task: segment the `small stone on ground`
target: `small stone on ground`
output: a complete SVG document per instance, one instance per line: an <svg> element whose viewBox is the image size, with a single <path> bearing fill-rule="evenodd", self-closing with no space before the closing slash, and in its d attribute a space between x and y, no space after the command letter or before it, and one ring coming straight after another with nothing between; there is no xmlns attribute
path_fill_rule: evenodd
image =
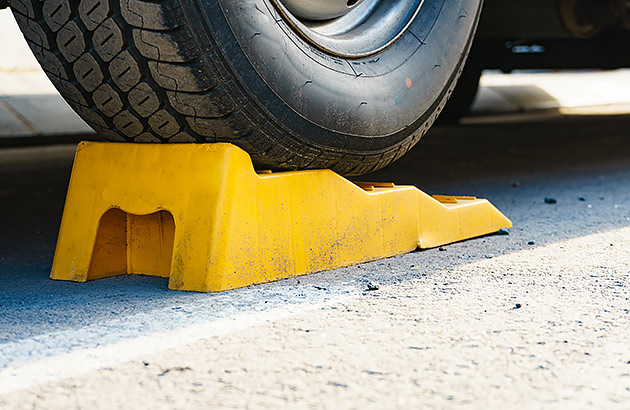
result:
<svg viewBox="0 0 630 410"><path fill-rule="evenodd" d="M377 290L381 287L380 286L378 283L370 281L370 282L367 283L367 290L372 291Z"/></svg>

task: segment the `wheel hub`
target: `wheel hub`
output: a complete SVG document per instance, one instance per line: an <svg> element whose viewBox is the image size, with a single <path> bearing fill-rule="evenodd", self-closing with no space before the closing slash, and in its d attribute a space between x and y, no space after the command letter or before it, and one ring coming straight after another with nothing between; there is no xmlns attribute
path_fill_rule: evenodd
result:
<svg viewBox="0 0 630 410"><path fill-rule="evenodd" d="M283 0L282 2L290 12L299 18L310 20L326 20L335 18L344 15L364 0Z"/></svg>

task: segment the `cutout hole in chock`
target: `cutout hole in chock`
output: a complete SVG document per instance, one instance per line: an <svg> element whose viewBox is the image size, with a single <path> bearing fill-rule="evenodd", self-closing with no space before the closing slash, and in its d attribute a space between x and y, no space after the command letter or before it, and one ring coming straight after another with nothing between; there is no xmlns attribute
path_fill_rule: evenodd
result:
<svg viewBox="0 0 630 410"><path fill-rule="evenodd" d="M102 215L98 228L87 276L87 280L97 279L126 274L137 274L153 276L166 277L170 275L175 229L174 219L170 212L163 210L147 215L136 215L127 213L117 208L111 208Z"/></svg>

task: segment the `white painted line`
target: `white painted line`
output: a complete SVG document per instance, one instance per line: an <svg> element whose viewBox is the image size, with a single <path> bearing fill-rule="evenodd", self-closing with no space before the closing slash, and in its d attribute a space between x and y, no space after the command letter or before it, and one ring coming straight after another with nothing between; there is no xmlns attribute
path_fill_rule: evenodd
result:
<svg viewBox="0 0 630 410"><path fill-rule="evenodd" d="M173 331L158 333L129 340L125 340L114 344L94 348L79 350L14 367L8 367L0 372L0 395L23 389L27 389L44 383L74 376L105 367L109 367L147 355L193 343L200 340L232 333L250 327L283 319L301 313L324 307L341 302L351 296L340 296L322 303L287 306L263 312L238 314L227 318L205 323L198 324Z"/></svg>

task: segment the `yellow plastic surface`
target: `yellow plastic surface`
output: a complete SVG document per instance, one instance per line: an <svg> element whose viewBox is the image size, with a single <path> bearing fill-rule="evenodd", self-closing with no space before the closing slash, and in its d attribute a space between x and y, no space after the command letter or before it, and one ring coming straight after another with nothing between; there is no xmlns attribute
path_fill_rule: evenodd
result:
<svg viewBox="0 0 630 410"><path fill-rule="evenodd" d="M329 170L317 170L274 173L254 171L249 155L231 144L126 144L81 142L77 150L51 274L52 279L81 281L131 273L169 277L169 289L209 292L217 292L378 259L409 252L417 248L429 248L497 231L503 227L511 227L511 222L486 200L472 197L438 196L434 199L412 186L396 186L390 183L353 183Z"/></svg>

